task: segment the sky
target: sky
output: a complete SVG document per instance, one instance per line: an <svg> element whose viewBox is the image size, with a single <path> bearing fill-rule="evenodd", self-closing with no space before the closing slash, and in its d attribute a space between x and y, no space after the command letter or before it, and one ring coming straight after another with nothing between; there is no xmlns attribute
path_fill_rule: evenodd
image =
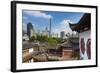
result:
<svg viewBox="0 0 100 73"><path fill-rule="evenodd" d="M60 36L60 32L63 31L66 33L73 33L73 32L69 26L69 23L74 23L72 24L77 23L78 23L81 18L82 17L84 13L76 12L61 12L47 11L41 11L27 10L23 10L22 13L22 18L23 30L26 31L27 30L26 27L29 22L32 23L33 26L36 32L40 31L40 32L44 31L46 27L49 29L50 21L51 18L51 31L52 29L51 33L57 33L58 35L59 36Z"/></svg>

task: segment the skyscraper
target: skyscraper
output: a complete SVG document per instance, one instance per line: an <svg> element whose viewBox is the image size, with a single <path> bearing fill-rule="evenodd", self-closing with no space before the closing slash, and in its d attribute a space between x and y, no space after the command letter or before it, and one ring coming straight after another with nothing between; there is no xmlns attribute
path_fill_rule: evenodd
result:
<svg viewBox="0 0 100 73"><path fill-rule="evenodd" d="M46 27L44 31L42 33L43 36L45 36L49 37L49 31L47 27Z"/></svg>
<svg viewBox="0 0 100 73"><path fill-rule="evenodd" d="M33 26L32 23L29 22L27 25L27 34L30 39L32 36L35 36L35 31Z"/></svg>
<svg viewBox="0 0 100 73"><path fill-rule="evenodd" d="M60 32L60 36L63 40L65 36L65 32L63 31Z"/></svg>

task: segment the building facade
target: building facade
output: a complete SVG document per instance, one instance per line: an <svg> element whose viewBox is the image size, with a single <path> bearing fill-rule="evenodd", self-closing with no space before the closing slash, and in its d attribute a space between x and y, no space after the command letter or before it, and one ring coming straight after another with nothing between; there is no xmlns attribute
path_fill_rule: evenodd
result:
<svg viewBox="0 0 100 73"><path fill-rule="evenodd" d="M64 39L65 35L65 32L63 31L61 31L60 34L61 39Z"/></svg>
<svg viewBox="0 0 100 73"><path fill-rule="evenodd" d="M29 40L29 36L28 38L27 33L24 33L22 38L23 40L24 41L25 41Z"/></svg>
<svg viewBox="0 0 100 73"><path fill-rule="evenodd" d="M89 13L84 13L84 15L83 16L77 24L70 24L70 26L73 31L77 31L79 34L79 41L80 55L80 59L91 59L91 48L92 50L91 45L91 14Z"/></svg>
<svg viewBox="0 0 100 73"><path fill-rule="evenodd" d="M46 36L49 37L49 31L47 27L46 27L44 31L42 32L42 36Z"/></svg>
<svg viewBox="0 0 100 73"><path fill-rule="evenodd" d="M28 23L27 26L27 34L29 38L29 39L33 36L37 37L36 36L36 34L33 26L32 23Z"/></svg>

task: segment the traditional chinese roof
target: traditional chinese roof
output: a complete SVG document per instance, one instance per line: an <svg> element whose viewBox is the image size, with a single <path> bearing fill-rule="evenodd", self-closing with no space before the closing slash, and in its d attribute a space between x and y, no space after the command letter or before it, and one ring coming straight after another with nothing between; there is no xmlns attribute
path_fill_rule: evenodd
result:
<svg viewBox="0 0 100 73"><path fill-rule="evenodd" d="M71 48L72 46L72 44L70 40L68 38L66 41L60 44L57 44L57 46L49 46L48 50L49 49L53 49L56 50L61 48L62 47L67 48Z"/></svg>
<svg viewBox="0 0 100 73"><path fill-rule="evenodd" d="M38 47L38 45L33 43L25 42L23 42L23 50L33 48L34 47Z"/></svg>
<svg viewBox="0 0 100 73"><path fill-rule="evenodd" d="M70 39L72 43L79 43L79 37L71 37L68 39Z"/></svg>
<svg viewBox="0 0 100 73"><path fill-rule="evenodd" d="M48 50L49 49L53 49L56 50L61 48L62 46L62 48L71 49L71 50L74 49L72 50L79 49L79 38L77 37L69 37L71 38L67 38L63 43L59 44L56 46L49 46Z"/></svg>
<svg viewBox="0 0 100 73"><path fill-rule="evenodd" d="M91 14L89 13L85 13L82 17L78 23L74 24L69 23L72 30L75 31L79 32L79 33L84 31L92 29L91 28Z"/></svg>
<svg viewBox="0 0 100 73"><path fill-rule="evenodd" d="M56 48L58 49L62 48L71 49L72 51L72 43L70 39L66 39L66 41L62 42L64 43L58 44Z"/></svg>

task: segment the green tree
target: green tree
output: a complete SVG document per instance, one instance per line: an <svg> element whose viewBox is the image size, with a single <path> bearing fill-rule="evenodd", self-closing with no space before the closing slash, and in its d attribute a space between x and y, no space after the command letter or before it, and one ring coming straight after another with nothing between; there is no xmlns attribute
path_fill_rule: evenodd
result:
<svg viewBox="0 0 100 73"><path fill-rule="evenodd" d="M34 42L32 41L36 40L36 38L37 37L33 36L29 39L29 42Z"/></svg>
<svg viewBox="0 0 100 73"><path fill-rule="evenodd" d="M47 41L49 45L57 45L57 40L53 38L48 38L48 39Z"/></svg>

